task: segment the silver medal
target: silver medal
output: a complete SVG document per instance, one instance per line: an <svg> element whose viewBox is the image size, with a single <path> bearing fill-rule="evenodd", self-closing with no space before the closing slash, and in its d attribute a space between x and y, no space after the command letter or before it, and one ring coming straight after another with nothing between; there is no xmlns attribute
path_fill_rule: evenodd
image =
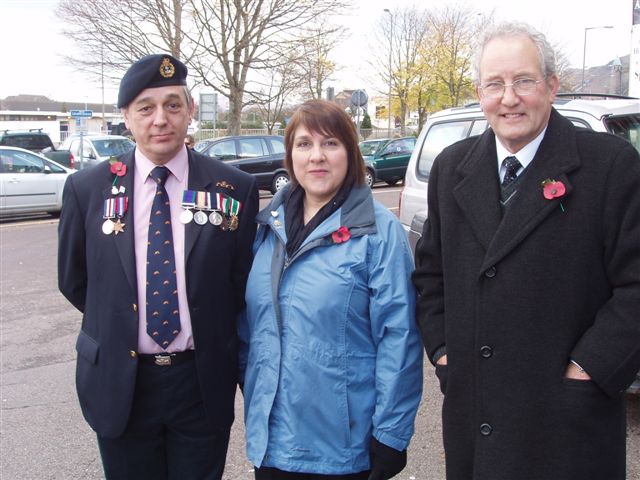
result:
<svg viewBox="0 0 640 480"><path fill-rule="evenodd" d="M221 224L223 219L221 214L217 211L213 211L209 216L209 220L213 225L218 226Z"/></svg>
<svg viewBox="0 0 640 480"><path fill-rule="evenodd" d="M184 224L190 223L191 222L193 218L193 213L189 210L187 209L182 211L179 217L180 222Z"/></svg>
<svg viewBox="0 0 640 480"><path fill-rule="evenodd" d="M203 225L207 223L208 219L207 215L203 212L200 210L194 214L194 221L199 225Z"/></svg>
<svg viewBox="0 0 640 480"><path fill-rule="evenodd" d="M102 225L102 230L104 234L108 235L112 233L114 228L114 223L111 219L107 219Z"/></svg>

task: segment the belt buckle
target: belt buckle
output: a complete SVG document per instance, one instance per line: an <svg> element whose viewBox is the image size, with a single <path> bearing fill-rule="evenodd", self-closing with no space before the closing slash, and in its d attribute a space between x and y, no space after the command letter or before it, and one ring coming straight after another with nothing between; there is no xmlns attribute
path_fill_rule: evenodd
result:
<svg viewBox="0 0 640 480"><path fill-rule="evenodd" d="M163 366L170 366L171 364L171 356L169 355L164 355L160 354L154 356L154 362L156 365Z"/></svg>

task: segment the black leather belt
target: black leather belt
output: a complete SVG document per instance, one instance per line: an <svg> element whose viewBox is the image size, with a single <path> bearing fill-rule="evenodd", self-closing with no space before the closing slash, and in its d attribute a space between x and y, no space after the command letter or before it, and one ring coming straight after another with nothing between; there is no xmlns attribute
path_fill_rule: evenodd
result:
<svg viewBox="0 0 640 480"><path fill-rule="evenodd" d="M160 366L167 366L178 365L194 359L195 355L194 350L187 350L187 351L171 353L157 354L139 354L138 357L140 363L147 364L152 364Z"/></svg>

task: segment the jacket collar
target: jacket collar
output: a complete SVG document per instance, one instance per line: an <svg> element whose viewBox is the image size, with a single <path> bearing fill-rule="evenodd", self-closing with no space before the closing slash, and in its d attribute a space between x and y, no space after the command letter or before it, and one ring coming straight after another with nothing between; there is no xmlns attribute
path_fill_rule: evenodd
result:
<svg viewBox="0 0 640 480"><path fill-rule="evenodd" d="M368 186L359 186L353 188L340 208L330 216L312 232L303 244L327 236L336 231L340 226L348 227L352 237L360 236L376 232L375 213L372 193ZM259 224L270 225L282 238L286 243L286 237L284 233L284 201L291 188L290 183L277 192L268 206L258 213L256 220ZM275 224L276 220L280 223L279 227ZM275 216L271 212L278 212Z"/></svg>
<svg viewBox="0 0 640 480"><path fill-rule="evenodd" d="M575 127L566 119L552 109L546 133L534 158L519 183L518 192L503 217L499 201L499 182L496 164L495 136L492 130L488 130L481 136L462 161L456 171L462 178L454 188L453 194L478 240L486 250L482 271L491 266L510 252L518 244L571 194L572 186L568 174L580 166L575 137ZM546 178L563 182L566 188L564 197L551 200L544 199L542 183Z"/></svg>

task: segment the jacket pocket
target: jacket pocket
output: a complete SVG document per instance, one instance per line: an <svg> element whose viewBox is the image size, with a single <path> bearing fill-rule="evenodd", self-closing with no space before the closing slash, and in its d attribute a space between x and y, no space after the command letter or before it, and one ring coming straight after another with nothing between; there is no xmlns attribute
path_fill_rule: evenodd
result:
<svg viewBox="0 0 640 480"><path fill-rule="evenodd" d="M76 344L76 350L79 356L83 358L93 364L97 363L99 348L99 344L91 337L82 330L81 330L78 337Z"/></svg>

